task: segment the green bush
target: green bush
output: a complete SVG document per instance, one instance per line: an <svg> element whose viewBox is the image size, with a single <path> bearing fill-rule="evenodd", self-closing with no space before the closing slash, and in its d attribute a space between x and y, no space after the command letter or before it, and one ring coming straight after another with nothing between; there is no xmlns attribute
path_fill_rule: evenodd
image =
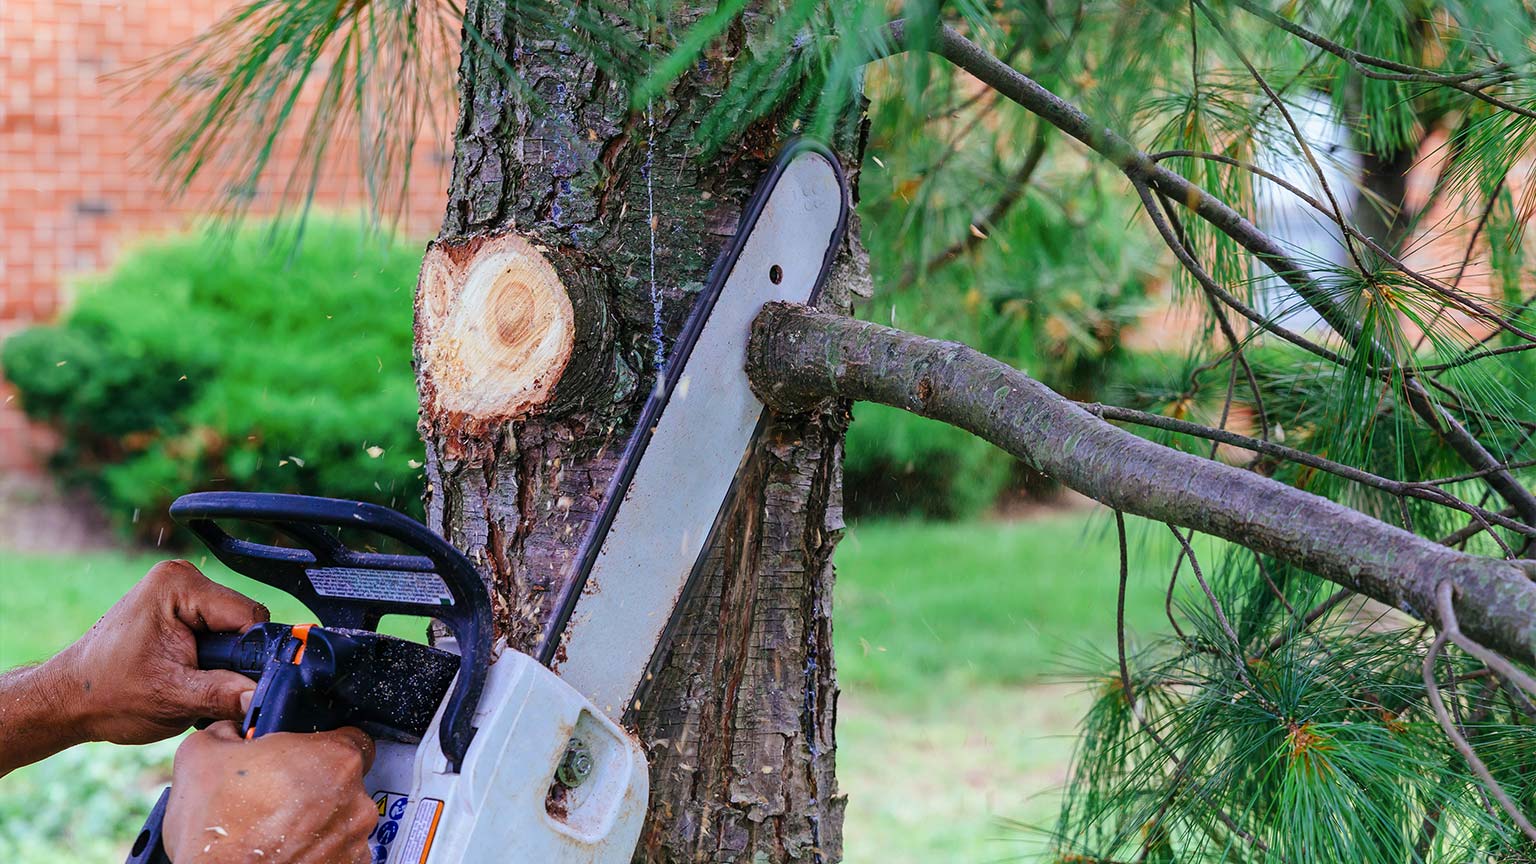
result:
<svg viewBox="0 0 1536 864"><path fill-rule="evenodd" d="M847 439L845 467L845 502L851 516L920 514L946 520L971 515L991 505L1012 477L1012 459L988 443L955 427L880 404L860 403L855 405Z"/></svg>
<svg viewBox="0 0 1536 864"><path fill-rule="evenodd" d="M128 851L128 840L136 836L164 785L169 781L172 758L180 738L141 747L125 747L98 742L75 747L35 764L26 766L5 778L5 794L0 796L0 858L11 864L55 864L62 861L120 861Z"/></svg>
<svg viewBox="0 0 1536 864"><path fill-rule="evenodd" d="M53 465L66 480L92 487L109 512L147 537L158 536L165 505L184 492L213 489L283 491L370 500L409 510L419 506L422 449L415 430L416 400L411 366L411 299L420 252L400 244L390 244L352 223L311 218L300 238L287 237L274 225L252 226L231 237L178 236L127 253L113 270L82 287L79 300L59 324L22 331L0 346L0 363L29 415L58 429L63 443Z"/></svg>

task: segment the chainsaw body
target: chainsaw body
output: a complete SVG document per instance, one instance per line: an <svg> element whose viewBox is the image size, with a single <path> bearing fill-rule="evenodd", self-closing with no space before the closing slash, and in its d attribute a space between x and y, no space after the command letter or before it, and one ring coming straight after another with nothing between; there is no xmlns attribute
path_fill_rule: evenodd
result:
<svg viewBox="0 0 1536 864"><path fill-rule="evenodd" d="M476 739L459 771L454 771L440 749L380 739L367 785L381 813L371 841L375 864L453 864L489 861L616 864L630 861L644 821L648 795L648 765L642 745L567 684L527 654L508 650L492 665L475 719Z"/></svg>
<svg viewBox="0 0 1536 864"><path fill-rule="evenodd" d="M199 666L240 672L259 682L241 731L252 738L273 732L317 732L355 724L377 738L376 761L364 782L380 813L369 841L375 864L442 864L507 859L517 862L621 864L630 860L641 830L648 794L647 762L640 744L569 685L528 655L492 645L489 597L479 576L461 554L423 526L397 512L365 503L279 494L199 493L179 498L170 511L232 569L290 593L316 613L321 625L262 624L239 634L212 634L199 638ZM386 613L437 619L452 635L434 648L372 631ZM159 834L169 791L162 796L128 860L132 864L167 862ZM381 535L424 554L402 555L355 550L343 543L340 534L359 531ZM274 546L239 538L225 529L239 523L251 523L291 540L295 546Z"/></svg>

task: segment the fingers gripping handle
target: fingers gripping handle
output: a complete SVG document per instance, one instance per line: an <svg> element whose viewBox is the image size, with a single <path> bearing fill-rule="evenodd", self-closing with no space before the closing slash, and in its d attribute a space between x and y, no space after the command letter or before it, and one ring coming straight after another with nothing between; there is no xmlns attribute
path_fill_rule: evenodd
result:
<svg viewBox="0 0 1536 864"><path fill-rule="evenodd" d="M184 495L170 507L171 516L199 536L219 560L237 572L282 590L302 601L325 626L372 630L385 613L437 618L452 632L460 652L460 667L440 725L440 748L457 772L474 732L471 723L490 661L492 630L489 594L477 571L459 551L421 524L393 510L366 503L298 495L212 492ZM398 541L420 555L401 555L353 550L325 529L363 530ZM221 523L255 522L289 538L296 547L271 546L230 536Z"/></svg>
<svg viewBox="0 0 1536 864"><path fill-rule="evenodd" d="M199 634L197 648L199 667L205 669L227 669L248 674L260 673L260 683L242 727L244 737L253 738L277 731L321 731L334 727L324 715L313 710L304 697L304 684L291 655L284 656L274 649L263 650L259 637L270 633L274 639L289 628L280 626L248 634ZM164 847L164 820L172 788L167 787L159 797L130 851L126 864L172 864Z"/></svg>

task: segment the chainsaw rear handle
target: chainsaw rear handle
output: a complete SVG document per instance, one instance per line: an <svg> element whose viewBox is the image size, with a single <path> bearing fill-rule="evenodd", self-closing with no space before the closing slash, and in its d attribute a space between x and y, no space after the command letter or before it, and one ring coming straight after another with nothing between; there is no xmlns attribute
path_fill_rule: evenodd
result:
<svg viewBox="0 0 1536 864"><path fill-rule="evenodd" d="M327 712L325 699L314 697L289 645L295 642L287 625L262 625L243 634L211 634L198 636L199 669L228 669L249 675L254 666L260 682L241 730L248 740L272 732L316 732L336 728L335 711ZM159 797L130 851L126 864L172 864L164 847L164 823L171 787L167 787Z"/></svg>
<svg viewBox="0 0 1536 864"><path fill-rule="evenodd" d="M295 641L288 626L265 624L241 634L198 634L198 666L202 669L227 669L249 675L253 671L260 676L257 691L253 696L251 708L242 725L242 732L248 740L275 731L318 731L325 718L308 711L293 651L283 652L284 645ZM171 787L163 790L131 848L126 864L172 864L164 847L164 823Z"/></svg>
<svg viewBox="0 0 1536 864"><path fill-rule="evenodd" d="M243 633L212 633L196 635L198 669L206 670L225 670L237 672L253 679L259 678L265 667L267 658L276 648L276 643L290 630L284 625L261 624L251 628Z"/></svg>
<svg viewBox="0 0 1536 864"><path fill-rule="evenodd" d="M391 509L363 502L276 493L206 492L182 496L169 508L171 517L195 533L228 568L288 593L305 604L325 627L373 631L384 614L400 614L438 619L452 632L460 652L458 675L446 704L440 729L440 746L453 771L458 771L474 733L471 723L490 661L492 629L489 595L477 571L461 553L425 526ZM325 530L329 527L367 531L402 543L420 555L388 554L354 550ZM233 537L224 526L235 521L263 525L293 541L296 547L274 546Z"/></svg>

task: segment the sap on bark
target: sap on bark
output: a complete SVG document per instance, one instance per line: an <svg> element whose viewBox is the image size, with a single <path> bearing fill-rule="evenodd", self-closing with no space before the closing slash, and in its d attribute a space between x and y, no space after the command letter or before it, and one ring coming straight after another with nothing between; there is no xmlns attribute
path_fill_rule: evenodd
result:
<svg viewBox="0 0 1536 864"><path fill-rule="evenodd" d="M547 403L571 358L577 325L570 296L554 267L536 246L523 237L508 233L455 243L433 242L424 257L416 299L416 326L423 418L429 428L473 433L500 422L530 415Z"/></svg>

